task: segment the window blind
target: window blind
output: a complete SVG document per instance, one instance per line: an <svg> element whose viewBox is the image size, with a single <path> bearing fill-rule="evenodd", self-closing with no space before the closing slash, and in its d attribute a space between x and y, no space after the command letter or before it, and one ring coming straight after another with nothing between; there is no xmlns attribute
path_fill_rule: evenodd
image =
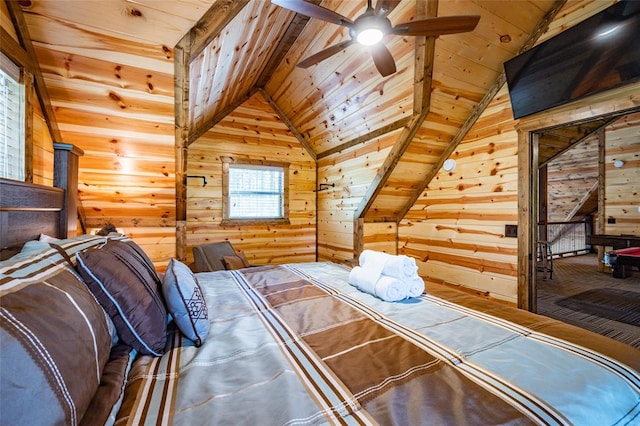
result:
<svg viewBox="0 0 640 426"><path fill-rule="evenodd" d="M236 219L284 218L284 173L282 167L242 165L231 165L229 169L229 218Z"/></svg>
<svg viewBox="0 0 640 426"><path fill-rule="evenodd" d="M24 119L23 115L24 105L23 87L20 83L20 69L4 55L0 53L0 177L18 180L24 180L24 157L25 153L24 142Z"/></svg>

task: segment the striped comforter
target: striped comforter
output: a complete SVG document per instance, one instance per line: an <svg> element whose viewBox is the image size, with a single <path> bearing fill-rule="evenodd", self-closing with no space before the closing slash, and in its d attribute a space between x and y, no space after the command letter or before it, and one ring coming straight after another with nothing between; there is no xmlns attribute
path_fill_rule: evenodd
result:
<svg viewBox="0 0 640 426"><path fill-rule="evenodd" d="M205 344L197 349L175 332L169 344L173 347L162 358L142 357L133 365L125 398L116 424L253 425L377 424L417 425L422 424L444 425L533 424L627 425L640 423L640 372L613 359L530 328L428 295L398 303L386 303L347 284L348 269L330 262L260 267L198 275L208 305L212 328ZM635 350L629 347L631 359Z"/></svg>

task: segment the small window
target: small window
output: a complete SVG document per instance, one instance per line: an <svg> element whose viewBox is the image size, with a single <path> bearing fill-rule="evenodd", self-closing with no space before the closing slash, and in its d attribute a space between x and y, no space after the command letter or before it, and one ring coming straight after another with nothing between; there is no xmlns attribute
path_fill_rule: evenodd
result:
<svg viewBox="0 0 640 426"><path fill-rule="evenodd" d="M229 159L223 159L223 185L224 221L248 221L288 223L288 164L274 163L234 162Z"/></svg>
<svg viewBox="0 0 640 426"><path fill-rule="evenodd" d="M25 181L25 151L24 128L24 87L20 82L20 69L4 55L0 53L0 177L16 180Z"/></svg>

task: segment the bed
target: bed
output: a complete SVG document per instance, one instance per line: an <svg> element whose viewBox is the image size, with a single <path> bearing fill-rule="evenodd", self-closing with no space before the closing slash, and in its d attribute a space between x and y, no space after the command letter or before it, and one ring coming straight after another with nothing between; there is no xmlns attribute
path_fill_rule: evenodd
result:
<svg viewBox="0 0 640 426"><path fill-rule="evenodd" d="M214 425L419 424L456 425L525 424L628 425L640 423L640 352L632 347L550 319L441 286L428 287L425 294L393 303L384 301L349 284L350 267L328 262L273 265L195 274L179 261L172 259L164 275L157 274L140 248L125 236L112 235L105 237L87 235L50 242L30 240L16 255L0 263L0 393L0 424L145 424Z"/></svg>

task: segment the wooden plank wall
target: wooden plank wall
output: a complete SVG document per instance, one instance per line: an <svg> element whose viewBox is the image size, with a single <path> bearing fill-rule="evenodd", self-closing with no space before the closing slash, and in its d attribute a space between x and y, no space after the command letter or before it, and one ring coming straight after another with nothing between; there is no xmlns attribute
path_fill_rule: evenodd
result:
<svg viewBox="0 0 640 426"><path fill-rule="evenodd" d="M629 234L639 236L640 232L640 113L636 113L627 116L617 121L606 129L605 138L606 142L605 157L605 233L615 235ZM616 168L613 163L616 159L625 162L622 167ZM608 223L608 218L615 218L615 224Z"/></svg>
<svg viewBox="0 0 640 426"><path fill-rule="evenodd" d="M419 273L430 282L467 287L500 299L515 301L517 288L517 239L505 237L505 224L517 224L517 139L506 85L499 93L451 156L458 163L452 172L441 170L400 223L398 231L399 253L415 257L418 261Z"/></svg>
<svg viewBox="0 0 640 426"><path fill-rule="evenodd" d="M291 134L262 95L257 93L188 147L187 174L191 176L205 176L208 184L203 187L201 178L188 178L187 197L187 262L193 261L192 247L216 241L229 240L236 250L244 252L251 264L258 265L276 263L316 261L316 172L315 162L296 139ZM289 225L268 225L222 226L222 159L223 155L237 159L289 162Z"/></svg>
<svg viewBox="0 0 640 426"><path fill-rule="evenodd" d="M379 168L383 163L388 153L398 136L399 130L387 134L374 140L363 143L339 153L322 158L318 160L318 183L325 183L335 185L324 191L318 192L318 261L349 261L353 259L354 247L354 214ZM366 238L365 242L388 241L388 236L379 237L374 234ZM395 241L395 229L393 235Z"/></svg>
<svg viewBox="0 0 640 426"><path fill-rule="evenodd" d="M571 217L574 207L580 202L582 197L595 187L597 192L598 176L598 136L594 134L560 155L549 163L547 167L548 173L548 186L547 190L548 216L549 222L555 222L581 219ZM595 206L597 210L597 201Z"/></svg>

